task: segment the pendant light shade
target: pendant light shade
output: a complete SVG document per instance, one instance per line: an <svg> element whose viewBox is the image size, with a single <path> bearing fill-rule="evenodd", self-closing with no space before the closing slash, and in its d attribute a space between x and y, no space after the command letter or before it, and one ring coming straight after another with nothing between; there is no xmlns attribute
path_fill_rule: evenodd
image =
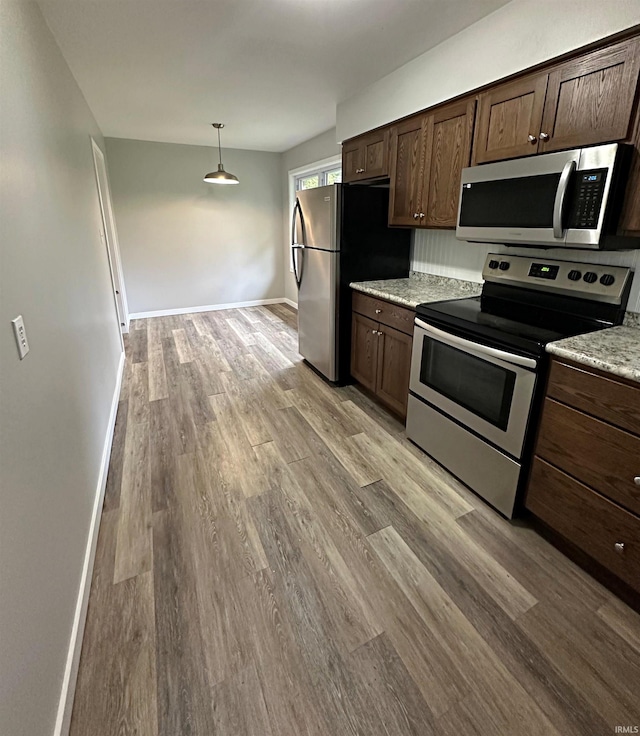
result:
<svg viewBox="0 0 640 736"><path fill-rule="evenodd" d="M212 123L212 126L218 131L218 140L219 156L218 171L207 173L204 178L204 182L228 185L233 184L239 184L238 178L234 175L225 171L223 166L221 154L220 129L224 127L224 124L220 123Z"/></svg>

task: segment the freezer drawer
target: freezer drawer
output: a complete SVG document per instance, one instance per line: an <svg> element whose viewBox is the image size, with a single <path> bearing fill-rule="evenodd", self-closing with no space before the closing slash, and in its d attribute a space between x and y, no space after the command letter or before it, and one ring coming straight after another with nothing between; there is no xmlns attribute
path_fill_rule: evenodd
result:
<svg viewBox="0 0 640 736"><path fill-rule="evenodd" d="M309 248L301 250L302 268L298 302L299 353L331 382L337 380L337 357L338 344L337 335L338 313L339 253Z"/></svg>

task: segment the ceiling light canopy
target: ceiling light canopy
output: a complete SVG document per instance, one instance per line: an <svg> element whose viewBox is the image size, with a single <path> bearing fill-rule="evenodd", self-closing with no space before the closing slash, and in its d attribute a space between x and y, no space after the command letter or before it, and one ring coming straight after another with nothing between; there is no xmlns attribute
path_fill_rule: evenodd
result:
<svg viewBox="0 0 640 736"><path fill-rule="evenodd" d="M225 125L222 123L212 123L212 126L218 131L218 140L219 156L218 171L207 173L204 178L204 182L228 185L235 184L239 184L238 178L234 175L225 171L223 166L221 154L220 131Z"/></svg>

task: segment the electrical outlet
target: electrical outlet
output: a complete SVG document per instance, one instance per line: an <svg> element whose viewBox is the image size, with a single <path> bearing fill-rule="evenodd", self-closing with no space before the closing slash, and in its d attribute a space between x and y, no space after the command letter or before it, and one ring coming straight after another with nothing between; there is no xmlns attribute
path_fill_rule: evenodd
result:
<svg viewBox="0 0 640 736"><path fill-rule="evenodd" d="M21 361L29 351L29 347L23 317L20 315L12 320L12 324L17 345L20 358Z"/></svg>

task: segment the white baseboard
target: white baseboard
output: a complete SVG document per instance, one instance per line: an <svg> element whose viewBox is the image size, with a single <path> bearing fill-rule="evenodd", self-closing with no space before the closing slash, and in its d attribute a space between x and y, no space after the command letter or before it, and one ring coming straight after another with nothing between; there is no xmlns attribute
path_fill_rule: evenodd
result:
<svg viewBox="0 0 640 736"><path fill-rule="evenodd" d="M129 314L129 319L141 319L173 315L212 311L217 311L236 308L273 304L286 302L292 304L294 303L284 298L272 298L267 299L212 305L199 306L134 313Z"/></svg>
<svg viewBox="0 0 640 736"><path fill-rule="evenodd" d="M122 352L120 359L102 456L100 469L85 554L64 675L54 732L54 736L66 736L69 732L74 697L91 584L92 574L110 458L126 353Z"/></svg>
<svg viewBox="0 0 640 736"><path fill-rule="evenodd" d="M292 300L287 298L282 299L282 302L285 303L293 308L297 310L298 308L298 304Z"/></svg>

